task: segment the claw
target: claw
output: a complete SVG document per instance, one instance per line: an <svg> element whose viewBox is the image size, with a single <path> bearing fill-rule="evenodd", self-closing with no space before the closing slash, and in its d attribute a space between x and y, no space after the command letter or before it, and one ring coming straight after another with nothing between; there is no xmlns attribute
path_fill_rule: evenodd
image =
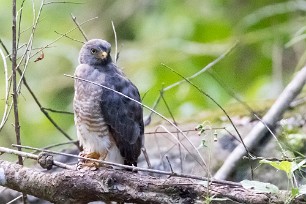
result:
<svg viewBox="0 0 306 204"><path fill-rule="evenodd" d="M79 159L77 165L77 170L81 171L85 171L89 170L94 171L98 169L101 166L100 163L93 161L83 159ZM79 156L87 158L95 159L99 159L100 158L100 154L96 152L94 152L87 154L83 152L81 152L80 151Z"/></svg>

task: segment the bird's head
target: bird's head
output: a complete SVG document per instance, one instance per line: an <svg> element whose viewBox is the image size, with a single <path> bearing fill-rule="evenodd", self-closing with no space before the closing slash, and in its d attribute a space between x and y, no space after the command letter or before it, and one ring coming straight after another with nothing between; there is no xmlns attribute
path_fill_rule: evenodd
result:
<svg viewBox="0 0 306 204"><path fill-rule="evenodd" d="M82 64L97 65L101 64L104 65L112 61L110 54L111 50L111 45L107 41L99 39L92 39L85 43L81 49L79 56L79 62Z"/></svg>

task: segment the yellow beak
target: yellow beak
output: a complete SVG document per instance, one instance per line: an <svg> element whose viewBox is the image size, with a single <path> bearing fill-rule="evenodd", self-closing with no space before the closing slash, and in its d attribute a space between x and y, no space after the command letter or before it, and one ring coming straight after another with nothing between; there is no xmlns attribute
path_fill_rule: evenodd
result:
<svg viewBox="0 0 306 204"><path fill-rule="evenodd" d="M99 52L98 54L101 59L106 59L108 55L108 53L104 51L103 52Z"/></svg>

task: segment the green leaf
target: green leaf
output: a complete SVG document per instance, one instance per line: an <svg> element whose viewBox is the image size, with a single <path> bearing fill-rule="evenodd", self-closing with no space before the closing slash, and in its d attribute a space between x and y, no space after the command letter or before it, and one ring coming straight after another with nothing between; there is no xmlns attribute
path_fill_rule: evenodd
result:
<svg viewBox="0 0 306 204"><path fill-rule="evenodd" d="M244 180L240 182L245 189L249 189L253 190L257 192L269 193L273 193L275 194L279 192L279 191L278 187L272 184L268 183L261 182L257 181Z"/></svg>
<svg viewBox="0 0 306 204"><path fill-rule="evenodd" d="M298 195L299 193L299 188L293 188L292 187L291 192L292 197L294 197Z"/></svg>
<svg viewBox="0 0 306 204"><path fill-rule="evenodd" d="M281 170L287 173L288 177L291 177L292 171L292 162L286 161L280 161L282 162L276 161L269 161L264 159L259 162L260 163L269 164L275 168L279 170Z"/></svg>

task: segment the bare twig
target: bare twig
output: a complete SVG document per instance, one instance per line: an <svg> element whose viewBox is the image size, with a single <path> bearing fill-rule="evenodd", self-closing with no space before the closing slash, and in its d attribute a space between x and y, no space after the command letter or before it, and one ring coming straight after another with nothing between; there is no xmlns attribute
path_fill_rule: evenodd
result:
<svg viewBox="0 0 306 204"><path fill-rule="evenodd" d="M80 43L84 44L84 42L70 37L66 34L63 34L56 31L54 31L55 33L60 35L63 36L64 36L69 39Z"/></svg>
<svg viewBox="0 0 306 204"><path fill-rule="evenodd" d="M24 196L22 195L19 196L6 203L7 204L11 204L20 199Z"/></svg>
<svg viewBox="0 0 306 204"><path fill-rule="evenodd" d="M169 165L170 169L173 175L174 174L175 174L172 167L171 163L167 155L165 156Z"/></svg>
<svg viewBox="0 0 306 204"><path fill-rule="evenodd" d="M52 118L49 114L42 106L38 99L32 90L29 86L24 76L23 81L23 82L26 87L30 93L36 103L40 109L41 111L45 116L59 132L61 132L67 139L72 140L72 138L57 124ZM22 71L18 70L20 74L22 73L20 72Z"/></svg>
<svg viewBox="0 0 306 204"><path fill-rule="evenodd" d="M24 76L28 66L27 66L31 57L30 57L31 55L33 43L34 38L36 29L42 12L44 4L44 0L42 0L37 16L36 18L35 15L35 6L33 1L32 4L32 8L34 17L33 18L33 22L32 31L25 49L24 53L19 61L19 62L16 67L16 69L20 69L20 66L24 59L24 68L20 77L20 79L18 85L18 93L20 93L21 86L22 80Z"/></svg>
<svg viewBox="0 0 306 204"><path fill-rule="evenodd" d="M54 113L67 114L72 115L75 113L67 111L62 111L49 108L42 107L43 110L49 111Z"/></svg>
<svg viewBox="0 0 306 204"><path fill-rule="evenodd" d="M281 117L285 111L289 108L292 101L301 91L306 82L306 67L303 67L296 75L287 86L275 102L270 109L265 115L262 120L266 125L267 123L269 128L274 128L277 122ZM220 179L226 179L234 170L240 160L246 153L244 148L240 143L235 149L228 157L222 166L215 175L215 178ZM252 149L259 143L259 141L265 137L268 130L264 124L259 121L253 128L249 134L245 137L244 141L247 146Z"/></svg>
<svg viewBox="0 0 306 204"><path fill-rule="evenodd" d="M258 161L262 160L273 161L279 161L279 162L283 161L287 161L292 162L297 160L299 158L295 157L297 158L288 158L288 157L280 159L278 158L272 157L268 158L262 157L254 157L250 159L253 161ZM243 156L243 159L248 159L247 157Z"/></svg>
<svg viewBox="0 0 306 204"><path fill-rule="evenodd" d="M51 149L52 148L61 146L71 144L75 144L73 143L77 144L78 142L78 140L72 140L74 141L63 142L59 143L46 146L41 149ZM34 154L36 153L35 151Z"/></svg>
<svg viewBox="0 0 306 204"><path fill-rule="evenodd" d="M85 33L81 27L81 26L77 21L75 16L71 13L71 15L72 19L81 33L86 41L88 41L88 38Z"/></svg>
<svg viewBox="0 0 306 204"><path fill-rule="evenodd" d="M35 53L30 56L30 58L34 57L35 55L39 53L46 48L50 47L50 45L51 45L58 41L62 38L66 36L63 35L66 35L77 29L78 28L77 26L73 28L65 33L61 36L60 36L51 42L44 46ZM99 17L95 17L91 18L79 24L79 26L80 26L93 20L97 19Z"/></svg>
<svg viewBox="0 0 306 204"><path fill-rule="evenodd" d="M22 15L23 11L23 7L25 0L23 0L21 4L20 12L19 17L18 27L18 31L17 46L16 46L18 49L19 45L19 44L21 32L20 27L21 29Z"/></svg>
<svg viewBox="0 0 306 204"><path fill-rule="evenodd" d="M185 78L189 81L195 78L201 74L205 72L211 68L220 61L224 58L231 53L231 52L238 44L238 42L237 41L234 45L227 50L221 55L216 59L207 65L199 71L192 75L193 76L187 77ZM168 86L163 89L163 92L167 91L181 84L187 82L185 81L187 80L183 79ZM159 96L156 100L154 104L152 109L155 110L155 109L161 98L161 95L159 95ZM149 115L147 120L150 121L152 115L152 111Z"/></svg>
<svg viewBox="0 0 306 204"><path fill-rule="evenodd" d="M42 112L53 125L56 129L64 135L67 139L72 140L72 138L62 129L59 126L51 117L48 113L49 112L45 111L38 99L28 84L25 77L22 78L22 79L25 86L28 90L36 103L39 107ZM0 126L0 130L2 129L4 125L8 118L9 113L13 106L13 103L11 103L10 107L9 105L9 110L4 119L3 117L3 119ZM2 45L4 48L7 54L8 54L8 50L7 50L5 45L2 42ZM21 77L22 73L20 69L17 70L19 73ZM74 30L71 30L66 33L66 34L73 31ZM40 49L41 51L43 50L41 49Z"/></svg>
<svg viewBox="0 0 306 204"><path fill-rule="evenodd" d="M15 125L14 123L16 139L18 145L21 145L20 132L19 116L18 109L18 103L17 84L16 71L17 65L16 61L17 55L17 46L16 25L16 0L13 0L13 13L12 36L12 71L13 91L13 103L14 111ZM20 156L19 155L18 160L20 165L23 165L22 157ZM20 150L22 149L18 148L19 151L22 151Z"/></svg>
<svg viewBox="0 0 306 204"><path fill-rule="evenodd" d="M0 43L3 48L5 51L8 56L9 54L9 52L7 48L4 44L1 38L0 39ZM9 56L10 61L11 59L11 57Z"/></svg>
<svg viewBox="0 0 306 204"><path fill-rule="evenodd" d="M230 134L231 136L232 134L224 127L213 127L209 128L201 128L204 130L224 130ZM168 131L151 131L149 132L145 132L145 134L149 134L164 133L168 133ZM196 132L199 130L195 129L186 129L181 131L185 132ZM169 131L172 133L180 133L177 131Z"/></svg>
<svg viewBox="0 0 306 204"><path fill-rule="evenodd" d="M291 102L290 104L290 108L293 108L301 105L305 103L306 103L306 97L302 97L302 98L297 99Z"/></svg>
<svg viewBox="0 0 306 204"><path fill-rule="evenodd" d="M177 82L170 85L165 88L164 87L164 91L167 91L181 84L189 81L195 78L201 74L205 72L211 68L215 65L225 57L230 54L233 49L238 45L238 42L235 42L234 45L233 45L227 50L216 59L203 68L202 69L191 76L186 78L182 80Z"/></svg>
<svg viewBox="0 0 306 204"><path fill-rule="evenodd" d="M5 123L6 119L9 106L8 105L9 89L9 84L8 86L9 81L8 76L8 70L6 61L5 56L1 48L0 50L0 54L2 58L3 62L4 71L5 89L5 103L3 116L0 124L0 131ZM4 49L6 49L5 47L4 45Z"/></svg>
<svg viewBox="0 0 306 204"><path fill-rule="evenodd" d="M12 3L12 73L13 93L13 97L14 117L14 125L15 129L16 141L18 145L21 145L20 130L19 117L18 106L18 102L17 83L17 78L16 74L17 64L17 39L16 22L17 18L16 13L16 0L13 0ZM18 163L23 166L23 160L21 156L18 156ZM24 192L22 196L23 200L23 203L26 204L27 197L25 193ZM20 151L21 151L21 147L16 148Z"/></svg>
<svg viewBox="0 0 306 204"><path fill-rule="evenodd" d="M82 2L78 2L64 1L52 1L44 3L44 5L55 4L85 4Z"/></svg>
<svg viewBox="0 0 306 204"><path fill-rule="evenodd" d="M115 62L116 64L119 56L118 50L117 39L117 37L116 30L114 24L112 20L111 22L113 31L115 40Z"/></svg>
<svg viewBox="0 0 306 204"><path fill-rule="evenodd" d="M217 78L216 76L212 75L211 75L224 89L227 93L241 104L258 120L263 124L274 138L276 141L281 150L281 152L285 158L286 156L286 152L283 148L281 144L276 136L270 128L261 118L247 103L241 100L229 86L230 85L226 84Z"/></svg>
<svg viewBox="0 0 306 204"><path fill-rule="evenodd" d="M213 179L212 180L205 177L203 177L192 175L177 173L173 174L172 172L158 170L152 169L148 169L139 167L131 166L115 163L89 158L71 154L60 152L43 149L26 146L18 145L14 145L14 144L11 146L18 146L22 148L28 149L35 150L42 152L59 155L71 157L79 159L83 159L85 160L97 162L104 165L113 166L125 169L129 169L133 171L139 171L153 173L164 175L174 176L184 178L188 178L205 181L210 181L214 183L225 184L229 184L237 186L241 186L241 184L234 182L228 181L224 181ZM4 152L14 154L23 155L28 158L32 159L36 159L38 155L35 155L27 153L9 149L9 148L0 147L0 152Z"/></svg>
<svg viewBox="0 0 306 204"><path fill-rule="evenodd" d="M20 72L22 71L18 69L19 74L20 74L24 84L25 85L32 96L36 103L39 107L40 109L47 118L53 125L56 129L60 131L67 139L72 140L72 138L60 128L58 124L53 120L46 110L43 109L41 104L36 96L27 83L24 77L24 72ZM29 60L31 58L42 51L46 48L53 44L69 33L73 31L79 27L74 27L74 28L68 31L64 34L56 39L50 43L41 48L35 53L28 57ZM94 17L94 18L89 19L79 24L79 26L80 26L88 22L97 18L98 17ZM38 22L38 18L37 18L34 25L33 26L32 31L33 33L34 29ZM44 2L42 2L42 3L38 17L40 16L41 11L44 4Z"/></svg>
<svg viewBox="0 0 306 204"><path fill-rule="evenodd" d="M152 166L149 158L145 147L142 147L141 150L143 154L146 161L147 165L149 169L152 169Z"/></svg>
<svg viewBox="0 0 306 204"><path fill-rule="evenodd" d="M186 78L176 71L170 67L164 64L161 64L165 67L178 75L184 79L192 86L211 100L219 107L228 119L232 125L235 131L239 137L240 139L240 141L244 147L246 152L249 154L247 155L251 155L243 141L242 137L239 132L237 128L230 117L222 106L213 98L208 94L201 89L190 81L188 78Z"/></svg>
<svg viewBox="0 0 306 204"><path fill-rule="evenodd" d="M163 92L163 90L161 90L160 95L161 96L164 103L175 125L176 124L177 126L177 122L176 122L171 110L170 111L170 107L169 107L167 102L164 97ZM181 146L179 142L178 144L179 155L180 161L180 169L182 173L183 171L183 162L182 155ZM179 136L179 134L175 134L177 135L177 140L179 141L181 140Z"/></svg>
<svg viewBox="0 0 306 204"><path fill-rule="evenodd" d="M22 77L23 82L26 87L32 96L36 103L39 107L40 109L47 118L53 125L56 129L62 133L67 139L72 140L72 138L60 128L58 124L53 120L46 110L42 109L42 106L38 99L27 83L25 77ZM73 31L79 27L74 27L74 28L68 31L63 35L59 37L50 43L39 49L36 53L32 54L29 58L31 58L42 51L46 48L53 44L69 33ZM97 19L97 17L95 17L90 19L89 19L79 24L80 26L92 20ZM23 73L18 69L19 74L22 75Z"/></svg>
<svg viewBox="0 0 306 204"><path fill-rule="evenodd" d="M162 125L159 125L159 127L161 127L163 129L171 136L176 140L178 144L185 148L186 151L193 157L193 156L186 146L180 142L182 141L178 139L178 137L173 134L166 128ZM189 143L197 153L199 155L201 155L197 148L194 145L187 136L185 137L184 137ZM208 175L210 175L210 172L206 163L204 159L203 162L203 163L206 169ZM202 167L202 165L195 157L195 161Z"/></svg>
<svg viewBox="0 0 306 204"><path fill-rule="evenodd" d="M0 152L2 152L16 155L20 157L23 157L31 159L37 160L38 156L34 154L24 152L11 149L3 147L0 147ZM54 161L54 165L55 165L62 168L73 170L75 170L75 167L61 163L61 162ZM23 147L24 146L18 145L14 145L19 148Z"/></svg>

